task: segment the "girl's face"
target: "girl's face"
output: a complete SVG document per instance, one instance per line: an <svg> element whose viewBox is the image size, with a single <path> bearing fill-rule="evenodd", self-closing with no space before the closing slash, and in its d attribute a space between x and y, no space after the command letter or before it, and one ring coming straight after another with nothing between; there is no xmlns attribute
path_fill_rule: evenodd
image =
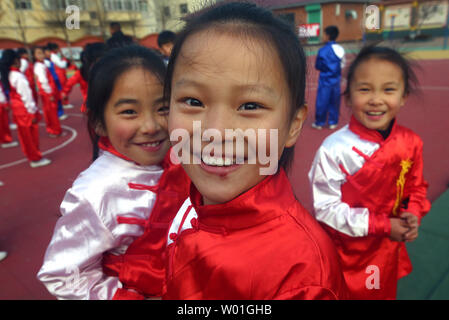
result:
<svg viewBox="0 0 449 320"><path fill-rule="evenodd" d="M41 49L35 49L34 54L35 59L39 61L43 61L45 57L44 51Z"/></svg>
<svg viewBox="0 0 449 320"><path fill-rule="evenodd" d="M404 105L406 98L404 94L404 82L401 68L390 61L373 58L363 62L356 68L353 79L350 84L349 96L347 103L352 109L354 117L363 125L368 129L379 130L387 130L391 122L396 116L402 106Z"/></svg>
<svg viewBox="0 0 449 320"><path fill-rule="evenodd" d="M251 38L246 39L213 30L200 32L189 37L183 45L176 62L171 85L172 89L170 102L169 131L182 128L190 135L190 164L183 163L183 167L203 197L204 204L212 204L223 203L231 200L248 190L265 178L258 169L268 166L259 162L248 164L248 147L259 152L262 147L258 136L255 143L244 137L244 164L236 164L236 147L230 159L225 157L226 129L252 130L257 133L259 129L266 129L266 146L261 153L269 155L277 151L276 166L284 148L294 146L305 115L303 111L297 113L294 119L290 119L288 87L282 71L283 69L276 52L262 41ZM210 140L200 141L201 153L193 150L194 139L193 121L201 121L201 138L206 130L213 129L221 134L221 140L212 142L222 151L222 156L216 157L215 152L209 153L212 157L205 156L205 147L211 144ZM278 131L278 139L268 137L271 128Z"/></svg>
<svg viewBox="0 0 449 320"><path fill-rule="evenodd" d="M125 72L117 78L111 95L106 105L104 113L104 125L97 125L96 132L101 136L107 136L115 149L122 154L141 165L153 165L160 164L165 156L170 146L167 128L167 121L168 109L163 99L163 86L157 78L150 72L141 68L134 68Z"/></svg>

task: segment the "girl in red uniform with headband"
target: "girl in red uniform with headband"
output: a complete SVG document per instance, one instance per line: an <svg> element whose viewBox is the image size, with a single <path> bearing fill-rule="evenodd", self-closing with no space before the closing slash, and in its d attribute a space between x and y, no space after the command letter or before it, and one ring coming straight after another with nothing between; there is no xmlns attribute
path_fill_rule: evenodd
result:
<svg viewBox="0 0 449 320"><path fill-rule="evenodd" d="M343 270L350 292L350 299L395 299L398 279L411 272L412 266L406 250L405 242L414 241L418 235L418 229L421 219L430 210L430 202L426 199L427 185L423 177L422 141L415 133L397 123L396 117L411 92L416 79L409 62L393 49L371 46L363 49L350 66L347 79L346 102L353 114L349 124L325 139L315 157L309 175L313 191L315 215L332 237L339 253L343 266Z"/></svg>

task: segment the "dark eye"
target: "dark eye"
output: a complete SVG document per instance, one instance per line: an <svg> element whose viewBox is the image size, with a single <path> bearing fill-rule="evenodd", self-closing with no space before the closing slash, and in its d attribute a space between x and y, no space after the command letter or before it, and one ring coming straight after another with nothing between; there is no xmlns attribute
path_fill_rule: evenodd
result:
<svg viewBox="0 0 449 320"><path fill-rule="evenodd" d="M203 106L202 102L194 98L187 98L183 100L185 101L184 102L188 105L194 107L199 107Z"/></svg>
<svg viewBox="0 0 449 320"><path fill-rule="evenodd" d="M370 90L367 88L359 88L358 91L364 92L368 92Z"/></svg>
<svg viewBox="0 0 449 320"><path fill-rule="evenodd" d="M262 106L258 104L253 102L249 102L249 103L242 104L238 109L238 110L242 110L247 111L261 109L262 107Z"/></svg>
<svg viewBox="0 0 449 320"><path fill-rule="evenodd" d="M393 88L386 88L385 91L389 92L393 92L397 89Z"/></svg>
<svg viewBox="0 0 449 320"><path fill-rule="evenodd" d="M169 111L169 107L167 106L163 106L161 107L156 111L160 114L164 115L168 115Z"/></svg>
<svg viewBox="0 0 449 320"><path fill-rule="evenodd" d="M121 111L120 114L131 115L132 115L136 114L136 111L132 109L128 109Z"/></svg>

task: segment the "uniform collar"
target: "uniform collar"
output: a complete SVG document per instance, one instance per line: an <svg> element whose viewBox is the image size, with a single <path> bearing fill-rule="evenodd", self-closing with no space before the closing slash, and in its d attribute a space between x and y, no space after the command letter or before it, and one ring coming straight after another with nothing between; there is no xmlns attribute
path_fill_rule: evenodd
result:
<svg viewBox="0 0 449 320"><path fill-rule="evenodd" d="M134 161L118 152L113 146L110 142L110 140L106 137L100 137L99 142L98 140L98 145L100 149L107 151L111 153L120 158L125 159L123 160L134 162Z"/></svg>
<svg viewBox="0 0 449 320"><path fill-rule="evenodd" d="M10 71L16 71L20 72L19 68L12 66L10 67Z"/></svg>
<svg viewBox="0 0 449 320"><path fill-rule="evenodd" d="M191 182L190 197L193 206L198 215L198 221L200 225L212 231L223 232L246 228L266 222L275 218L285 213L287 208L296 201L287 175L282 167L275 175L268 176L258 184L246 192L231 201L222 204L212 205L202 205L202 196Z"/></svg>
<svg viewBox="0 0 449 320"><path fill-rule="evenodd" d="M383 137L377 130L369 129L364 126L353 116L351 116L351 119L349 125L349 129L363 139L377 143L382 143L387 140L388 140L390 136L392 136L396 129L397 128L396 119L392 119L393 123L390 134L385 140Z"/></svg>

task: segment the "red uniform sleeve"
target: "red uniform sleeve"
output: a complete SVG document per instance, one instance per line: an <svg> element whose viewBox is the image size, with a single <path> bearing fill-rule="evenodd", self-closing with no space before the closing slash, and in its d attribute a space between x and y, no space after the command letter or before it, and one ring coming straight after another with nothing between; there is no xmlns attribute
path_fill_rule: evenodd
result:
<svg viewBox="0 0 449 320"><path fill-rule="evenodd" d="M423 173L423 143L419 137L418 140L412 167L408 175L405 183L404 192L404 198L407 199L408 197L408 203L405 208L401 208L400 212L410 212L418 217L420 222L423 216L427 214L431 207L430 201L426 198L427 194L428 183L424 180Z"/></svg>
<svg viewBox="0 0 449 320"><path fill-rule="evenodd" d="M63 94L68 95L71 91L74 85L78 83L80 83L80 79L81 75L79 71L80 70L77 70L72 77L69 78L66 83L62 91Z"/></svg>
<svg viewBox="0 0 449 320"><path fill-rule="evenodd" d="M340 300L335 293L328 289L320 286L308 286L301 288L282 293L274 298L276 300Z"/></svg>

